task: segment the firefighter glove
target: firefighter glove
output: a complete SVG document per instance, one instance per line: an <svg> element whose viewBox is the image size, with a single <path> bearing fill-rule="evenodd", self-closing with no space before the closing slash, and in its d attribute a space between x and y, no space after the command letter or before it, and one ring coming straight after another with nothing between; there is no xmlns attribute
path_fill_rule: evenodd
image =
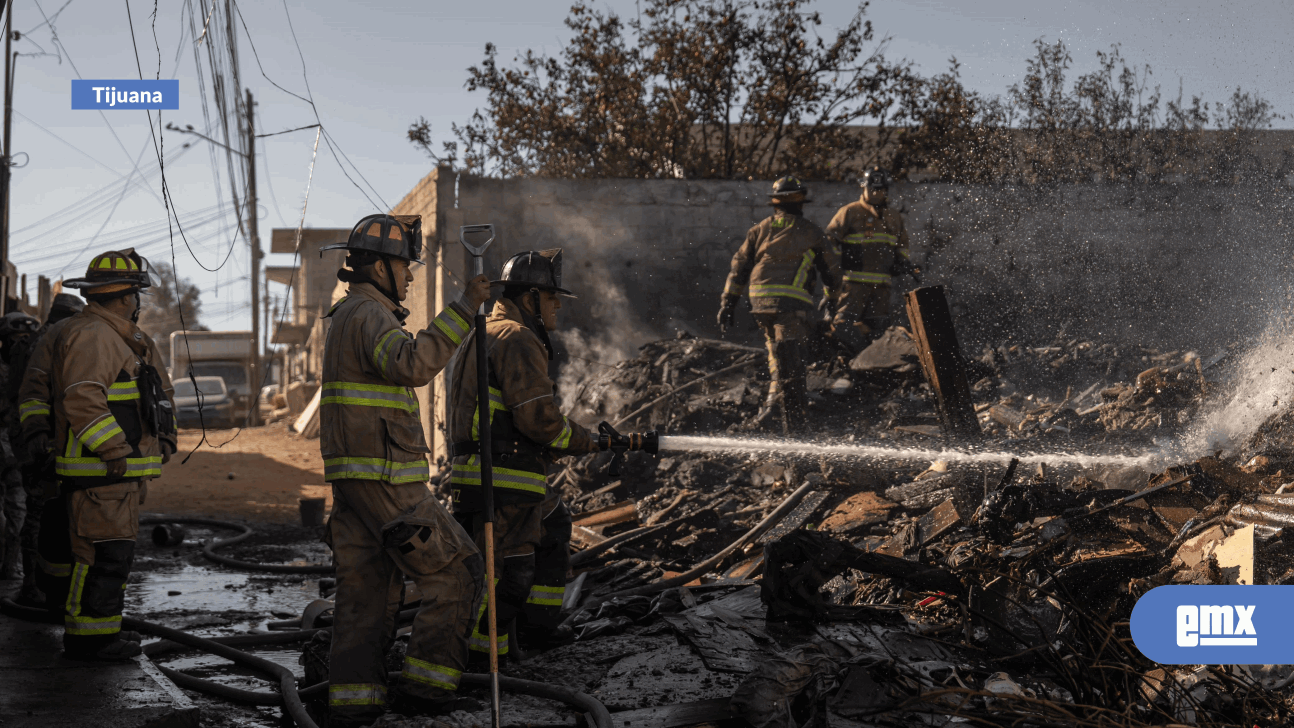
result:
<svg viewBox="0 0 1294 728"><path fill-rule="evenodd" d="M106 461L108 477L119 478L125 475L128 467L127 459L124 457Z"/></svg>
<svg viewBox="0 0 1294 728"><path fill-rule="evenodd" d="M463 295L463 301L474 313L478 311L482 305L490 298L490 284L489 277L484 274L480 274L468 282Z"/></svg>
<svg viewBox="0 0 1294 728"><path fill-rule="evenodd" d="M46 433L37 433L27 440L27 451L31 461L37 463L43 463L48 456L51 448L49 435Z"/></svg>
<svg viewBox="0 0 1294 728"><path fill-rule="evenodd" d="M735 322L735 309L737 297L728 295L724 297L718 315L718 322L721 332L726 332L728 328L732 327Z"/></svg>
<svg viewBox="0 0 1294 728"><path fill-rule="evenodd" d="M829 318L834 318L837 311L837 303L834 297L824 295L818 305L818 309L826 313Z"/></svg>

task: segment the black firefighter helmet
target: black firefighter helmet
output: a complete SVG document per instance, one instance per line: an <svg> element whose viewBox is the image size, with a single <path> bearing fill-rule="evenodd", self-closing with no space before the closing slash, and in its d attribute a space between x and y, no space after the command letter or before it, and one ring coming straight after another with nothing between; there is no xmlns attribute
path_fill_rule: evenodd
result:
<svg viewBox="0 0 1294 728"><path fill-rule="evenodd" d="M118 294L125 295L129 293L142 292L153 285L151 269L147 259L135 252L132 247L121 251L108 251L97 256L90 263L84 277L64 281L62 286L82 290L86 298Z"/></svg>
<svg viewBox="0 0 1294 728"><path fill-rule="evenodd" d="M321 257L323 251L343 249L355 253L367 253L378 256L398 258L413 263L421 263L422 240L420 215L400 215L376 214L361 219L353 228L346 242L320 248Z"/></svg>
<svg viewBox="0 0 1294 728"><path fill-rule="evenodd" d="M773 184L770 194L770 204L797 203L808 203L808 189L800 179L792 174L777 179Z"/></svg>
<svg viewBox="0 0 1294 728"><path fill-rule="evenodd" d="M860 187L867 189L887 190L892 182L891 178L888 172L878 166L875 166L865 171L860 181Z"/></svg>
<svg viewBox="0 0 1294 728"><path fill-rule="evenodd" d="M539 251L525 251L514 255L504 263L500 280L491 281L491 285L518 286L526 286L535 289L553 292L571 298L577 298L572 292L562 287L562 248Z"/></svg>

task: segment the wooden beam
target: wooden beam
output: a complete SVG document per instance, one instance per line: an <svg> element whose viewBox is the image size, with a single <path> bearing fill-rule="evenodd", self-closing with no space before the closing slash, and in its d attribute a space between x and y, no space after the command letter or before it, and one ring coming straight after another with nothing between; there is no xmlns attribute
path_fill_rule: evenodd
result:
<svg viewBox="0 0 1294 728"><path fill-rule="evenodd" d="M907 309L923 372L935 396L938 414L945 432L949 437L978 438L981 434L966 376L966 364L960 350L943 286L927 286L910 291L905 294Z"/></svg>

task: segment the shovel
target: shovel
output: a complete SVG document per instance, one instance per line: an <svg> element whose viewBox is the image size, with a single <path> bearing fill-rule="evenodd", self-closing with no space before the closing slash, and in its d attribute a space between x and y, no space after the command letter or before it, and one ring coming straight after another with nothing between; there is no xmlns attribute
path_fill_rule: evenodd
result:
<svg viewBox="0 0 1294 728"><path fill-rule="evenodd" d="M480 449L480 475L484 498L484 530L488 619L491 711L493 728L500 728L501 712L497 635L494 542L494 506L492 476L492 443L491 439L486 328L486 304L482 304L476 313L474 321L477 371L478 426ZM483 255L495 238L492 224L463 225L460 229L460 242L473 258L473 276L484 273ZM488 234L484 243L474 246L467 241L470 234Z"/></svg>

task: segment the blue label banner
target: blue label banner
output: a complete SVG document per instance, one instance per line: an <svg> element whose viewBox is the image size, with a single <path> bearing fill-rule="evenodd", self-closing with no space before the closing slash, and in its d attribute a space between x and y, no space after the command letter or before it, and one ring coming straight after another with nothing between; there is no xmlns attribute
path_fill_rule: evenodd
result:
<svg viewBox="0 0 1294 728"><path fill-rule="evenodd" d="M1288 618L1290 606L1294 601L1294 586L1258 585L1173 585L1154 588L1139 599L1131 615L1131 632L1135 645L1147 658L1163 664L1294 664L1294 622Z"/></svg>
<svg viewBox="0 0 1294 728"><path fill-rule="evenodd" d="M166 110L179 110L179 92L178 79L160 80L127 80L72 80L71 105L72 110L98 109L131 110L157 109Z"/></svg>

